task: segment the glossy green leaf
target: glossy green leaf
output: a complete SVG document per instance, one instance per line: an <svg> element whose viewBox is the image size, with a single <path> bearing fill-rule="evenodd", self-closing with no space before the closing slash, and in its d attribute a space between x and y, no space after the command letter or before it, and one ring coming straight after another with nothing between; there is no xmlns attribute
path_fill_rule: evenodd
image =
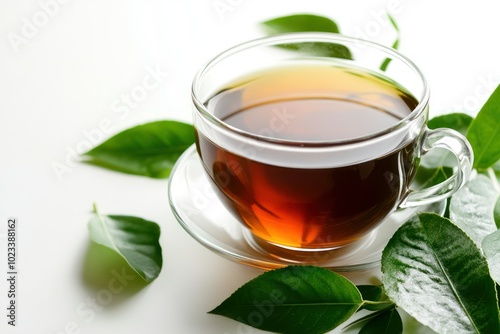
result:
<svg viewBox="0 0 500 334"><path fill-rule="evenodd" d="M403 326L401 318L396 308L393 307L379 314L375 317L368 321L359 332L359 334L401 334L403 330Z"/></svg>
<svg viewBox="0 0 500 334"><path fill-rule="evenodd" d="M500 84L491 95L481 109L476 117L472 122L467 133L467 137L474 151L474 167L478 169L487 169L496 163L500 158Z"/></svg>
<svg viewBox="0 0 500 334"><path fill-rule="evenodd" d="M127 173L146 176L154 178L164 178L168 177L175 162L184 151L195 142L194 129L192 125L175 121L156 121L131 128L117 134L103 143L87 152L83 156L87 158L86 162L103 167Z"/></svg>
<svg viewBox="0 0 500 334"><path fill-rule="evenodd" d="M307 266L292 266L267 272L250 281L241 287L210 313L224 316L263 330L282 333L306 333L311 334L327 332L344 322L357 311L363 302L359 291L351 282L342 276L323 268Z"/></svg>
<svg viewBox="0 0 500 334"><path fill-rule="evenodd" d="M100 215L94 206L94 214L88 224L91 240L97 243L113 250L125 259L132 269L138 273L145 281L149 282L155 279L159 275L162 265L162 250L159 244L160 228L156 223L137 217L117 215Z"/></svg>
<svg viewBox="0 0 500 334"><path fill-rule="evenodd" d="M494 209L499 193L494 187L490 179L479 173L476 177L470 180L456 193L451 197L450 204L450 219L470 236L475 243L480 247L483 238L497 230L493 215Z"/></svg>
<svg viewBox="0 0 500 334"><path fill-rule="evenodd" d="M493 233L485 237L482 242L482 247L484 252L487 259L490 270L491 277L495 280L497 284L500 284L500 230L498 230Z"/></svg>
<svg viewBox="0 0 500 334"><path fill-rule="evenodd" d="M487 334L500 332L499 314L494 280L490 277L487 261L472 240L459 228L449 220L432 213L420 213L398 229L384 250L382 256L383 283L387 294L396 304L420 322L438 333L483 333Z"/></svg>
<svg viewBox="0 0 500 334"><path fill-rule="evenodd" d="M465 136L470 125L473 120L472 116L462 113L452 113L450 114L440 115L429 120L427 125L430 129L445 128L449 128L455 130L459 132Z"/></svg>
<svg viewBox="0 0 500 334"><path fill-rule="evenodd" d="M355 330L357 334L361 328L372 319L376 317L380 314L386 311L387 308L384 309L378 310L368 313L365 315L346 325L342 330L344 331L348 330L350 332Z"/></svg>
<svg viewBox="0 0 500 334"><path fill-rule="evenodd" d="M299 32L320 32L339 33L339 29L336 23L330 19L322 16L307 14L298 14L275 18L261 23L268 34ZM331 57L345 59L352 59L352 55L349 49L345 46L340 44L319 42L305 42L301 43L290 43L278 45L279 47L311 55L325 57Z"/></svg>
<svg viewBox="0 0 500 334"><path fill-rule="evenodd" d="M360 292L362 296L363 300L375 301L379 301L385 299L386 296L382 285L357 285L357 287Z"/></svg>
<svg viewBox="0 0 500 334"><path fill-rule="evenodd" d="M272 34L296 32L322 32L339 33L338 25L332 20L326 17L310 14L296 14L292 15L275 18L261 23L268 34Z"/></svg>

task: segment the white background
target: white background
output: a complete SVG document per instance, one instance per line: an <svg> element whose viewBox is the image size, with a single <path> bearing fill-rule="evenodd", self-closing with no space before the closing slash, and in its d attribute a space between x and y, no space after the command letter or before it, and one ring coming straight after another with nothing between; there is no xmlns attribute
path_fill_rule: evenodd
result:
<svg viewBox="0 0 500 334"><path fill-rule="evenodd" d="M184 1L134 0L123 1L69 0L58 2L47 0L0 0L0 252L0 333L124 333L258 333L227 318L206 314L242 285L261 272L229 261L205 249L185 233L172 216L167 199L167 181L121 174L74 162L70 152L85 149L87 140L98 141L131 126L158 119L191 120L190 82L196 70L206 61L227 47L262 35L257 22L277 16L305 12L328 16L337 21L343 34L363 36L390 46L396 35L382 13L389 9L400 25L402 37L400 49L420 67L431 85L431 115L457 110L475 114L500 79L499 6L492 0L461 1L441 0L361 1L219 0L188 0ZM134 293L116 296L116 302L99 310L92 316L78 314L77 309L90 298L96 297L98 289L88 281L89 236L86 227L94 201L102 212L139 216L160 223L164 263L161 274L154 282ZM18 327L6 325L6 223L10 216L19 218L19 236ZM132 108L117 110L123 95L130 95L148 74L148 68L162 72L157 86ZM62 163L68 168L58 174L53 168ZM369 279L369 275L355 278L357 282ZM107 123L107 133L102 133L102 122ZM46 15L42 6L52 14Z"/></svg>

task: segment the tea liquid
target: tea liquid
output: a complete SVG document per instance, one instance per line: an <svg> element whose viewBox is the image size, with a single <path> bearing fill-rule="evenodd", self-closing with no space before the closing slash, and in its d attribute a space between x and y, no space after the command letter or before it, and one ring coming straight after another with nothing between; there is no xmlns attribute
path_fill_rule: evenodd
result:
<svg viewBox="0 0 500 334"><path fill-rule="evenodd" d="M294 249L335 248L356 240L384 219L399 202L413 176L413 143L382 154L374 153L373 159L348 166L339 166L332 160L330 168L303 168L300 161L272 164L259 161L259 154L249 157L226 150L223 144L217 145L198 132L198 148L205 167L212 179L221 198L255 235L271 243ZM322 64L308 64L282 67L262 72L243 78L217 93L205 103L207 108L217 117L229 125L247 133L260 136L267 141L283 141L286 146L314 146L326 142L341 143L347 141L358 141L394 126L414 109L418 102L402 88L385 78L351 68L345 68Z"/></svg>

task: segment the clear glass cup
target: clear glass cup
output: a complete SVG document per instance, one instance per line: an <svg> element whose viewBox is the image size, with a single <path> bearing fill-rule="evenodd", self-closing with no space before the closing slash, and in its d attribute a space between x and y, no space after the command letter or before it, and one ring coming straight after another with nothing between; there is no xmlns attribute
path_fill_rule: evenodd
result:
<svg viewBox="0 0 500 334"><path fill-rule="evenodd" d="M414 207L444 200L458 190L467 180L471 170L473 155L470 145L462 135L450 129L427 129L429 88L420 70L407 58L394 50L374 43L336 34L322 33L292 33L263 38L244 43L221 53L205 65L195 76L192 87L192 99L194 107L194 123L197 133L197 149L205 170L222 203L246 226L260 245L269 245L269 249L281 248L297 251L331 250L354 242L371 231L399 208ZM250 132L229 124L218 116L209 105L216 94L239 79L284 66L320 64L359 71L401 87L416 99L416 104L408 115L386 129L348 139L300 141L266 135L278 129L278 125L270 123L259 131ZM317 190L308 187L307 180L316 171L326 171L330 178L342 178L345 170L365 170L381 161L388 166L385 170L370 172L370 179L377 185L374 189L385 188L387 192L366 192L361 184L355 186L362 190L357 194L332 184L327 195L322 194L322 204L301 203L289 204L291 193L305 193ZM457 163L453 175L438 185L418 190L412 189L411 184L421 157L434 148L446 149L456 157ZM359 212L337 214L332 208L346 206L340 202L360 206ZM240 103L238 93L223 103ZM286 125L286 113L274 117L281 121L280 126ZM362 102L364 92L357 91L354 97ZM362 201L376 204L367 209L361 206ZM380 69L382 62L390 62L384 72ZM275 182L276 175L283 179L282 186ZM219 102L218 111L225 106ZM291 92L298 96L301 92Z"/></svg>

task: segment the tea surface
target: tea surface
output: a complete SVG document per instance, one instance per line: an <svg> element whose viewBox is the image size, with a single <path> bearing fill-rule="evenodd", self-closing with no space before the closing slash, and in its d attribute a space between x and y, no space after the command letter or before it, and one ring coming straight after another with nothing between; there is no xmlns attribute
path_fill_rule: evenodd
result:
<svg viewBox="0 0 500 334"><path fill-rule="evenodd" d="M414 98L395 85L379 77L352 69L329 66L300 66L279 68L257 74L244 80L217 94L207 102L207 106L215 115L226 123L241 130L266 137L299 142L342 141L367 136L394 126L411 112L418 103Z"/></svg>

